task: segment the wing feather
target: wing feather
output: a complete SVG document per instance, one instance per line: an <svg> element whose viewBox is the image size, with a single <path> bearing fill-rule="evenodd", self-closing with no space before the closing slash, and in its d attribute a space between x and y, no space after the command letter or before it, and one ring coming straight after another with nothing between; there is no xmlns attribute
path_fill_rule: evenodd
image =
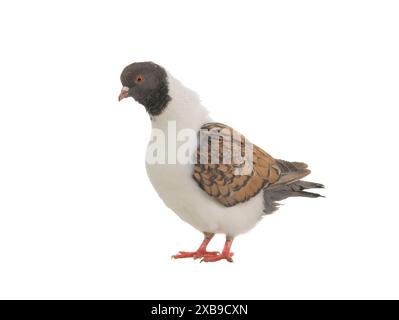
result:
<svg viewBox="0 0 399 320"><path fill-rule="evenodd" d="M291 162L275 159L257 146L252 144L248 141L240 134L232 128L220 123L208 123L202 127L198 136L198 143L196 161L193 172L193 178L204 191L225 206L229 207L247 201L265 188L271 188L276 185L288 184L298 180L310 173L306 164L297 162ZM245 149L248 144L252 148ZM206 163L200 163L202 162L206 159ZM216 158L218 163L214 163ZM249 168L252 170L245 170Z"/></svg>

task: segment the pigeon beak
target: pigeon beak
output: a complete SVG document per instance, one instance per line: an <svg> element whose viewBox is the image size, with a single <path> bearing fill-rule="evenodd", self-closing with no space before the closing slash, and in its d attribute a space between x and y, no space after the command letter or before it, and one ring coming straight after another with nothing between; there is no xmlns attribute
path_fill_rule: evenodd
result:
<svg viewBox="0 0 399 320"><path fill-rule="evenodd" d="M129 95L129 88L127 87L123 87L120 94L119 93L118 101L122 101L121 100L128 97Z"/></svg>

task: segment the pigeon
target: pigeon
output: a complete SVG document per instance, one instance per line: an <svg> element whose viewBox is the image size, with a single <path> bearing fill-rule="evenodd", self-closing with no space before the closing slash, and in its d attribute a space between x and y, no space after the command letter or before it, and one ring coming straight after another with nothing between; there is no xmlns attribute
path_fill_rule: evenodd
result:
<svg viewBox="0 0 399 320"><path fill-rule="evenodd" d="M323 195L305 190L315 188L324 188L322 184L301 180L311 172L304 162L291 162L274 158L259 147L253 144L237 131L226 125L212 120L207 109L203 106L198 95L175 78L162 66L149 61L132 63L124 68L120 76L122 87L118 100L132 97L135 101L144 106L151 119L152 128L150 142L147 147L146 170L150 181L163 202L183 220L202 233L205 239L196 251L180 251L171 257L175 259L190 258L201 259L201 262L233 261L232 243L236 237L252 229L263 217L276 211L280 201L290 197L300 197L317 198ZM224 247L221 252L206 250L215 234L224 234L226 238ZM174 144L177 149L184 147L184 154L189 161L176 161ZM186 133L191 139L181 139L181 133ZM155 137L159 138L154 149ZM154 161L154 154L160 157Z"/></svg>

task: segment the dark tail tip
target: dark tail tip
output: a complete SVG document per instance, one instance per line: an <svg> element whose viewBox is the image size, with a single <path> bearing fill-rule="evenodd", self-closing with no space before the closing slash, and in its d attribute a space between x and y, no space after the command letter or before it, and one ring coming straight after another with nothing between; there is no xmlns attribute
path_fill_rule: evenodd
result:
<svg viewBox="0 0 399 320"><path fill-rule="evenodd" d="M322 197L324 198L326 197L317 193L310 192L304 191L299 191L296 193L300 196L314 198Z"/></svg>
<svg viewBox="0 0 399 320"><path fill-rule="evenodd" d="M306 189L321 188L325 188L325 186L323 184L311 182L301 180L296 182L292 185L295 185L301 189L302 190Z"/></svg>

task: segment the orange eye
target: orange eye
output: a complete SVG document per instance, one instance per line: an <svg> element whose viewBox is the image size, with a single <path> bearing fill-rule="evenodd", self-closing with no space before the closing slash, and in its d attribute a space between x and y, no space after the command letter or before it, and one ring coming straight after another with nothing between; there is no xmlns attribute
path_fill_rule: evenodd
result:
<svg viewBox="0 0 399 320"><path fill-rule="evenodd" d="M142 75L138 75L136 78L135 82L138 84L144 81L144 79Z"/></svg>

